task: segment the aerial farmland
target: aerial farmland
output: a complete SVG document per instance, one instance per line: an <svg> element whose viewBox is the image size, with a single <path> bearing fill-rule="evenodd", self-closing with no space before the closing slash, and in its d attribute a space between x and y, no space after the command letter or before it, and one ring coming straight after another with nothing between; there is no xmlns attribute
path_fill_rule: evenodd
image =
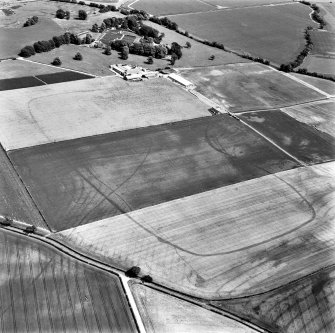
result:
<svg viewBox="0 0 335 333"><path fill-rule="evenodd" d="M335 147L334 4L326 0L309 1L267 0L38 0L34 1L11 0L0 3L0 333L36 332L197 333L335 333Z"/></svg>

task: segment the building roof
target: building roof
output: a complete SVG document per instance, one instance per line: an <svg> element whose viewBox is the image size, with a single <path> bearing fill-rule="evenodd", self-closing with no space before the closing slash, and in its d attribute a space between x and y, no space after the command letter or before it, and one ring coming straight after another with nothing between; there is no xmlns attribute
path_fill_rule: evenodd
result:
<svg viewBox="0 0 335 333"><path fill-rule="evenodd" d="M185 86L195 85L193 83L185 79L179 75L175 74L176 73L171 73L168 77L172 79Z"/></svg>

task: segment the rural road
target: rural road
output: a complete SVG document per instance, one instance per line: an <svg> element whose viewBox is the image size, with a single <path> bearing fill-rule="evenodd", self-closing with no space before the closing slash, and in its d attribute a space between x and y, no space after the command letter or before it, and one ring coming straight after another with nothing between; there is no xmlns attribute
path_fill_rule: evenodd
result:
<svg viewBox="0 0 335 333"><path fill-rule="evenodd" d="M84 254L72 249L68 246L48 237L52 234L45 229L37 228L37 233L27 235L23 229L29 224L17 221L13 221L13 226L6 227L4 226L0 226L8 232L17 233L30 238L35 242L54 249L81 262L119 277L121 281L132 312L140 333L145 333L146 331L144 325L128 283L131 279L128 278L123 271L95 259L92 259ZM193 304L201 307L209 311L215 312L242 324L243 324L257 332L266 333L270 333L270 332L251 323L244 319L225 311L204 303L200 300L196 299L154 283L155 284L145 284L146 286Z"/></svg>

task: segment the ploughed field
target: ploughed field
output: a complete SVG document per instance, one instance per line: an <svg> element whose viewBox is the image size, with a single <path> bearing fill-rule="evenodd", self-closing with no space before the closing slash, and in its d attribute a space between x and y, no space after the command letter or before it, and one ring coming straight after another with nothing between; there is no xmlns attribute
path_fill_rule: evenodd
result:
<svg viewBox="0 0 335 333"><path fill-rule="evenodd" d="M259 332L235 320L228 317L174 297L137 283L131 283L131 287L137 306L142 317L146 332L151 333L169 333L173 332L194 333L217 333L223 332L230 333L254 333Z"/></svg>
<svg viewBox="0 0 335 333"><path fill-rule="evenodd" d="M144 82L137 82L129 83L115 76L110 77L82 80L78 81L74 84L70 82L18 90L0 92L0 141L6 150L15 149L31 146L119 131L128 129L155 125L210 115L206 106L195 97L166 79L155 79Z"/></svg>
<svg viewBox="0 0 335 333"><path fill-rule="evenodd" d="M316 273L293 283L268 292L264 294L232 300L213 301L211 304L239 315L261 326L266 328L271 332L306 332L331 333L335 332L335 270L333 265Z"/></svg>
<svg viewBox="0 0 335 333"><path fill-rule="evenodd" d="M19 178L2 147L0 145L0 216L6 216L13 219L30 224L33 224L37 227L47 228L47 227L36 207L32 201L26 189Z"/></svg>
<svg viewBox="0 0 335 333"><path fill-rule="evenodd" d="M287 63L294 60L304 47L305 43L303 31L308 26L317 27L317 24L310 19L309 14L312 10L307 6L292 2L285 5L273 6L249 7L229 10L218 10L214 11L194 14L174 15L168 16L171 20L176 22L181 29L186 30L191 34L205 40L220 42L224 44L226 48L235 50L242 53L248 53L254 56L264 58L276 64Z"/></svg>
<svg viewBox="0 0 335 333"><path fill-rule="evenodd" d="M335 138L335 119L334 115L335 105L335 99L330 100L315 102L310 104L306 104L294 106L287 108L282 109L283 112L296 119L300 122L303 122L314 127L320 131L329 134Z"/></svg>
<svg viewBox="0 0 335 333"><path fill-rule="evenodd" d="M217 103L222 105L232 112L240 112L261 109L277 108L324 98L324 95L284 75L280 72L260 64L250 63L236 64L197 69L182 70L181 75L196 85L196 90Z"/></svg>
<svg viewBox="0 0 335 333"><path fill-rule="evenodd" d="M334 253L335 183L334 179L335 163L331 162L318 165L286 171L205 192L149 207L63 231L54 236L93 257L124 269L135 265L140 266L144 274L150 274L155 281L182 292L209 299L217 299L247 296L265 292L307 275L334 263Z"/></svg>
<svg viewBox="0 0 335 333"><path fill-rule="evenodd" d="M240 114L240 118L245 121L254 128L273 141L286 151L305 163L310 164L326 162L335 159L335 137L323 132L318 131L314 127L298 121L286 114L278 110L272 110L270 111L251 112Z"/></svg>
<svg viewBox="0 0 335 333"><path fill-rule="evenodd" d="M53 230L62 230L189 195L296 167L297 163L238 121L226 115L207 117L169 124L56 143L23 149L10 151L9 155L25 184L29 189L40 210Z"/></svg>
<svg viewBox="0 0 335 333"><path fill-rule="evenodd" d="M117 277L92 268L40 243L32 239L2 230L0 232L0 257L1 275L0 282L1 328L2 332L97 332L137 332L136 325L134 321L120 282Z"/></svg>

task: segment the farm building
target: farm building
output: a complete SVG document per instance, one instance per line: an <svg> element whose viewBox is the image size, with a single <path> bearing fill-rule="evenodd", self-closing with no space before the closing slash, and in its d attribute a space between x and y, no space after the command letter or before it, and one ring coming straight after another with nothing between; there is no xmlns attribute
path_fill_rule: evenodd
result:
<svg viewBox="0 0 335 333"><path fill-rule="evenodd" d="M167 77L170 79L174 82L175 82L181 85L186 88L190 89L194 89L195 87L195 85L191 82L185 79L179 75L174 73L172 73Z"/></svg>
<svg viewBox="0 0 335 333"><path fill-rule="evenodd" d="M142 77L148 78L157 77L158 73L153 71L149 71L144 68L137 66L123 65L121 64L111 65L111 69L121 76L126 80L138 80L144 78Z"/></svg>

